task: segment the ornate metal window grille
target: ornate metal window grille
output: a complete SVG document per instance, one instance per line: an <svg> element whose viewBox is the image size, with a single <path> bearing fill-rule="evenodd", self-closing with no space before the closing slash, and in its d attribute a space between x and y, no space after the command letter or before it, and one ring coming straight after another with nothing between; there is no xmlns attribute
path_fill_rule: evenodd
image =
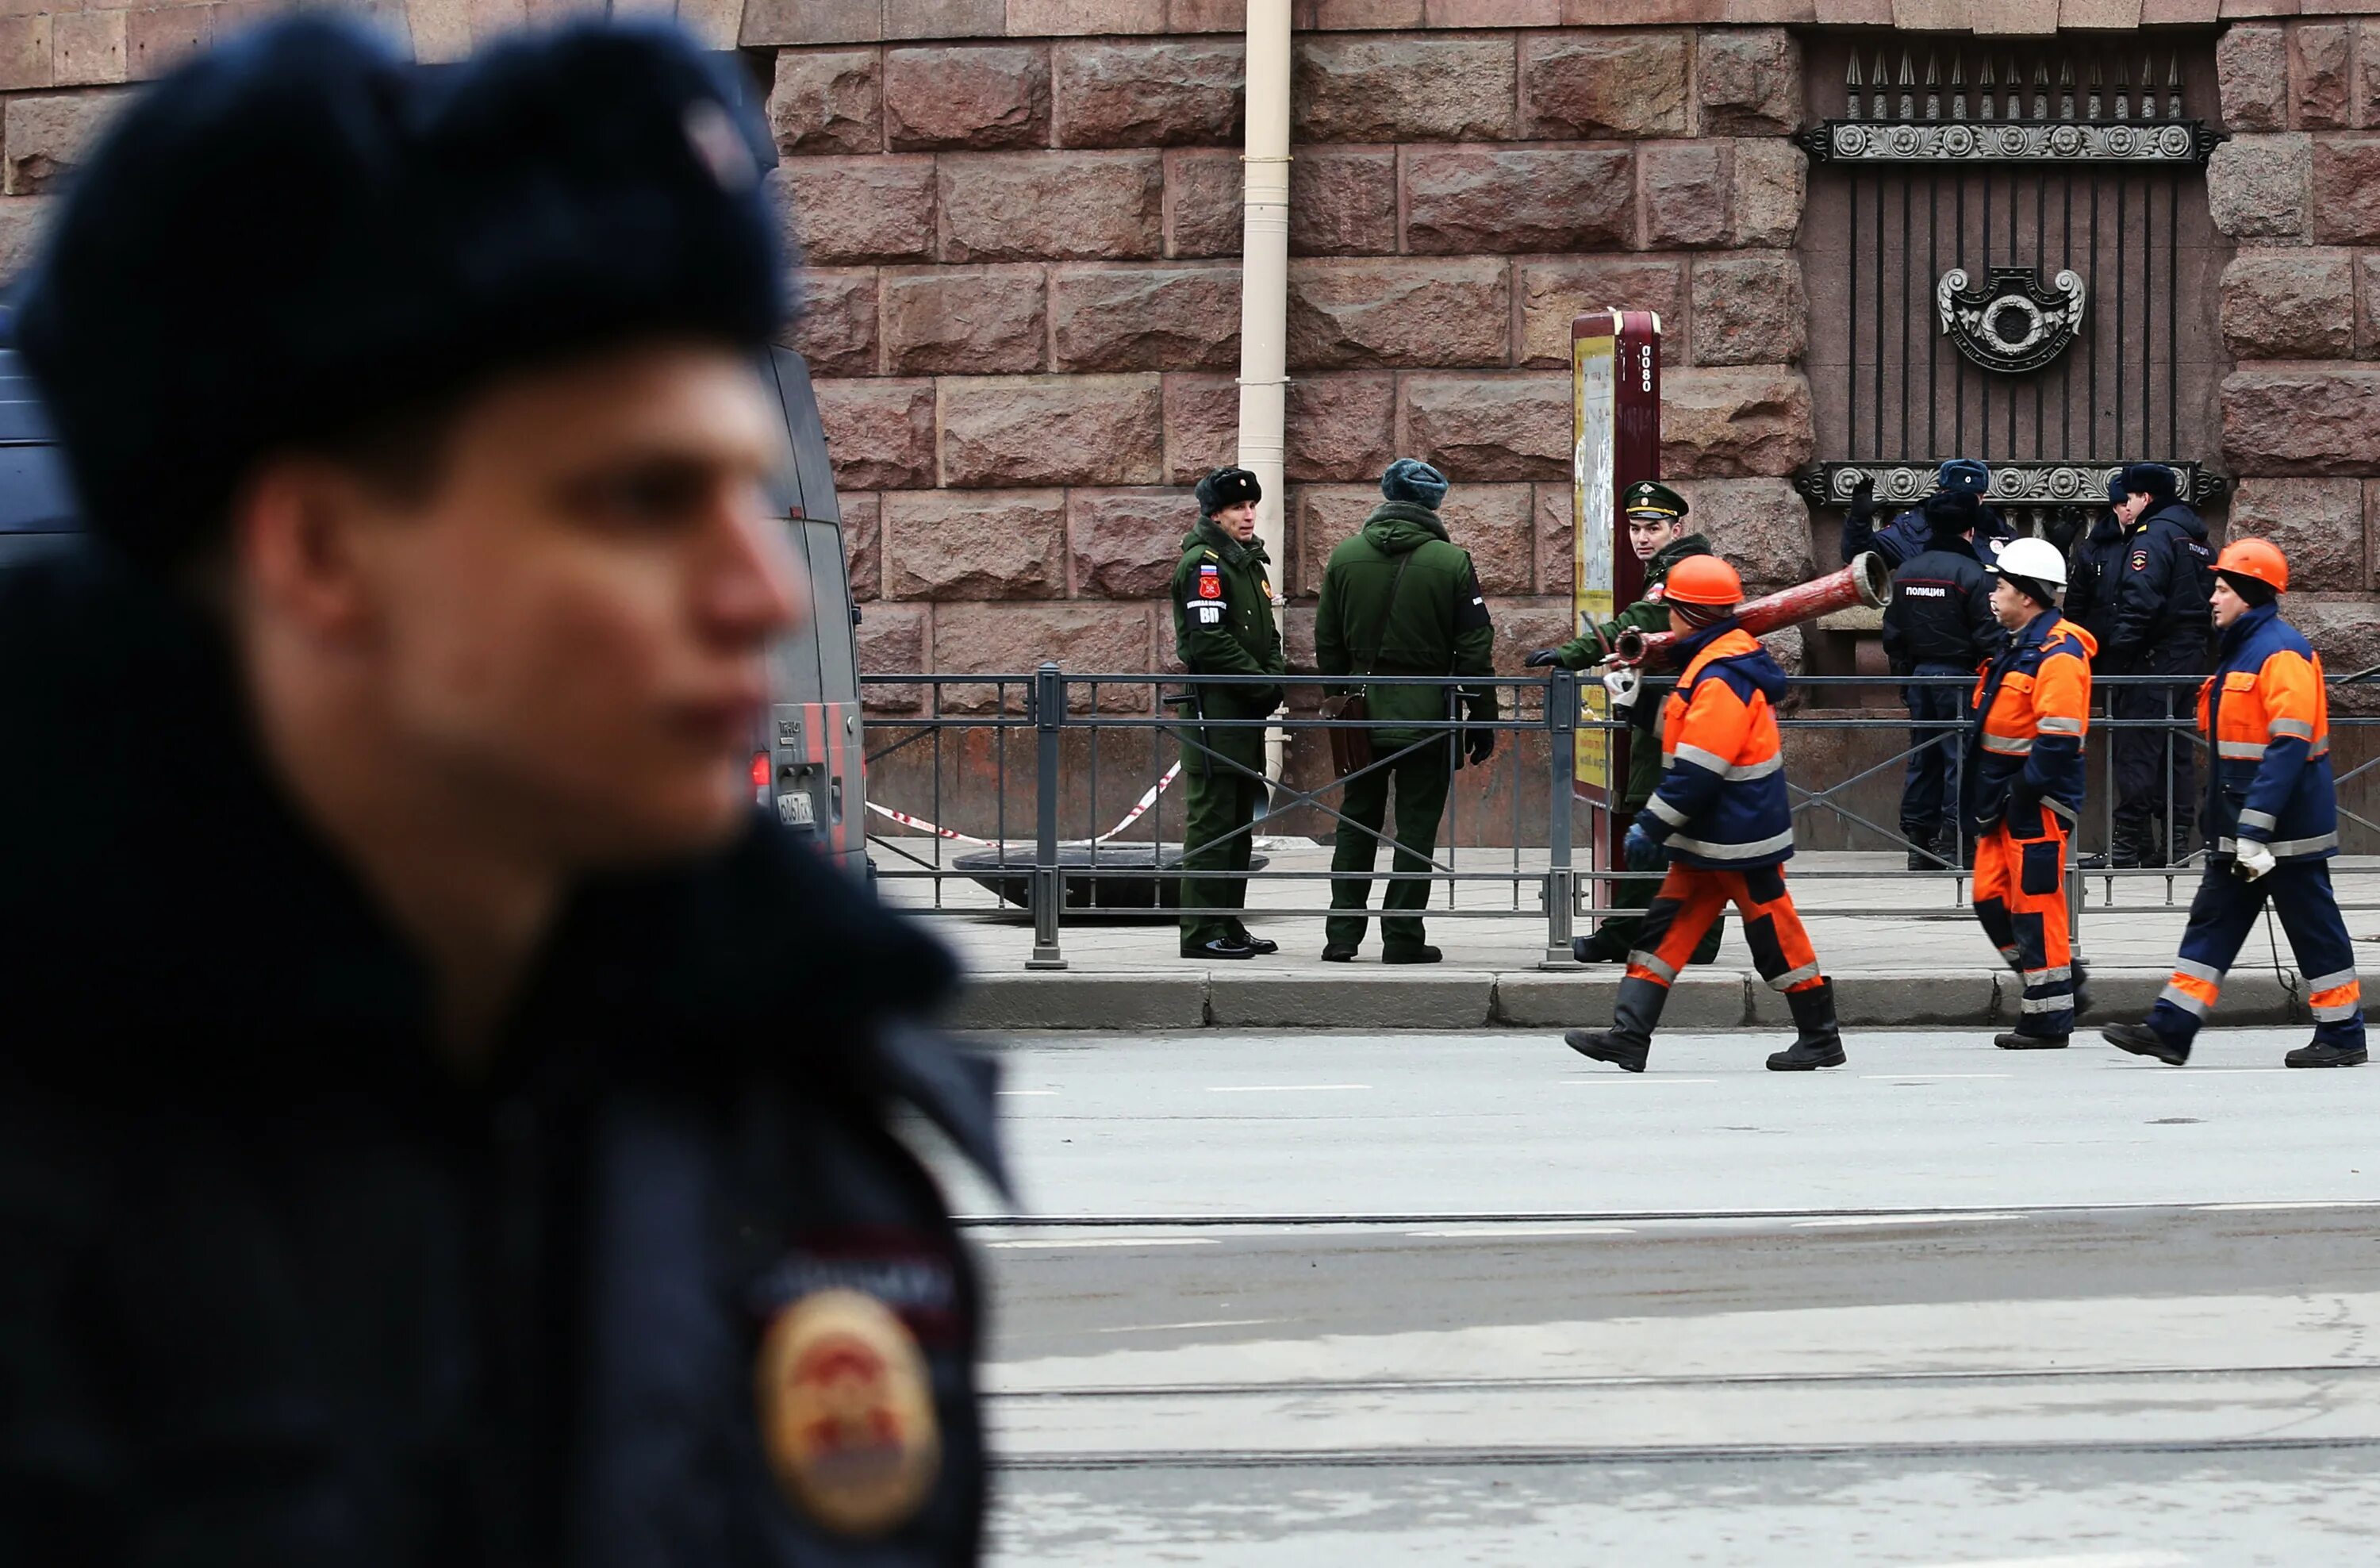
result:
<svg viewBox="0 0 2380 1568"><path fill-rule="evenodd" d="M1815 164L1809 222L1839 228L1842 254L1828 262L1833 234L1803 242L1816 309L1813 349L1833 331L1839 358L1812 354L1822 457L1798 476L1803 492L1821 504L1844 505L1860 477L1875 478L1879 501L1911 501L1929 492L1938 462L1957 455L1982 457L1995 470L1990 498L2022 525L2056 505L2103 501L2105 478L2124 461L2167 461L2200 500L2220 492L2223 481L2202 462L2215 438L2209 399L2183 383L2186 359L2213 359L2212 273L2202 263L2216 241L2205 218L2203 165L2223 134L2185 115L2185 101L2211 91L2212 56L2203 41L2155 59L2055 50L2027 52L1955 43L1818 43L1812 74L1839 71L1843 114L1801 134Z"/></svg>

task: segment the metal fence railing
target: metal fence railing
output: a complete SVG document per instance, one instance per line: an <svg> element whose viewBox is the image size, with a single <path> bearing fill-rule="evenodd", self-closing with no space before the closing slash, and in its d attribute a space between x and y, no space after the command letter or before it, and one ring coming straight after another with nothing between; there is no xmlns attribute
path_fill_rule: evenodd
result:
<svg viewBox="0 0 2380 1568"><path fill-rule="evenodd" d="M1420 730L1412 720L1196 719L1175 704L1196 693L1275 685L1263 677L1071 673L1049 662L1029 674L869 675L868 846L879 880L930 886L932 906L948 908L953 883L986 889L1033 917L1032 967L1062 967L1065 921L1159 906L1184 879L1237 877L1327 892L1334 872L1326 866L1259 863L1247 871L1182 869L1181 857L1208 846L1182 844L1181 772L1212 767L1262 778L1269 805L1247 831L1263 845L1292 836L1367 833L1378 841L1367 881L1430 881L1427 916L1542 921L1546 961L1566 962L1576 924L1609 900L1597 890L1659 877L1608 866L1588 850L1598 817L1572 794L1574 741L1579 732L1623 728L1583 701L1600 688L1570 671L1524 678L1375 677L1368 686L1439 688L1447 717ZM1824 915L1902 919L1927 906L1910 895L1938 887L1943 907L1964 906L1971 872L1903 835L1896 819L1854 796L1897 797L1902 771L1916 749L1949 743L1964 721L1913 721L1898 699L1907 686L1973 687L1969 677L1795 676L1779 712L1797 837L1829 822L1846 845L1922 855L1927 869L1794 868L1795 882L1867 883L1889 901L1825 902ZM2095 682L2084 823L2069 854L2114 836L2116 734L2157 731L2161 767L2191 748L2196 793L2164 803L2163 842L2187 836L2209 764L2194 728L2195 681L2105 676ZM1436 845L1426 854L1395 839L1392 816L1377 832L1349 819L1328 752L1328 731L1354 727L1376 732L1374 771L1438 747L1455 774ZM2205 851L2193 842L2169 865L2071 870L2068 883L2078 954L2089 912L2184 906ZM2380 716L2338 712L2338 688L2369 677L2334 679L2333 739L2342 831L2353 849L2380 851L2380 812L2350 809L2350 789L2380 768ZM1282 731L1280 771L1253 770L1216 748L1220 733ZM2119 690L2146 687L2157 692L2151 716L2115 718L2106 712ZM1458 690L1495 692L1499 718L1467 720ZM1482 767L1461 760L1479 731L1495 733L1495 753ZM1329 917L1324 902L1265 905L1264 915ZM1314 689L1313 677L1290 676L1292 694ZM1426 869L1398 869L1399 851Z"/></svg>

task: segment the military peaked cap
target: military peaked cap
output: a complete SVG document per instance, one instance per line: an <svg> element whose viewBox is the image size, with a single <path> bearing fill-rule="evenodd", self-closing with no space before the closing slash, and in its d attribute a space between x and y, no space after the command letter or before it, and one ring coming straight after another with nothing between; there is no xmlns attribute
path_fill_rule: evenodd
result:
<svg viewBox="0 0 2380 1568"><path fill-rule="evenodd" d="M415 67L357 24L310 16L263 26L188 63L145 91L107 133L79 171L20 298L16 335L56 427L88 524L140 560L170 565L220 529L245 473L270 452L333 444L392 415L435 408L509 373L647 338L681 336L759 349L782 320L785 261L761 175L775 154L724 71L670 27L588 25L502 42L459 67Z"/></svg>
<svg viewBox="0 0 2380 1568"><path fill-rule="evenodd" d="M1685 499L1669 487L1654 480L1639 480L1628 486L1622 494L1622 509L1627 516L1658 516L1676 519L1687 515L1691 508Z"/></svg>

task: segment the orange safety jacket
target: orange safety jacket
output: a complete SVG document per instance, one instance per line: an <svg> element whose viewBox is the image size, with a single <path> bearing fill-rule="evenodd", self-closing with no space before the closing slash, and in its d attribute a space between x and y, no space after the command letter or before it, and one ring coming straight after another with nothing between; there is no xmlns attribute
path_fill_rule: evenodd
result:
<svg viewBox="0 0 2380 1568"><path fill-rule="evenodd" d="M2222 633L2218 671L2200 688L2198 723L2215 754L2203 820L2215 858L2232 857L2241 839L2265 843L2277 860L2319 859L2338 853L2335 787L2330 760L2326 695L2320 661L2301 633L2279 619L2277 605L2249 609Z"/></svg>
<svg viewBox="0 0 2380 1568"><path fill-rule="evenodd" d="M2010 638L2007 647L1982 670L1973 698L1974 723L1964 781L1968 820L1978 835L1994 832L2004 820L2023 837L2041 832L2035 807L2043 805L2071 822L2077 818L2084 791L2083 743L2087 731L2095 638L2054 610L2046 610Z"/></svg>
<svg viewBox="0 0 2380 1568"><path fill-rule="evenodd" d="M1730 616L1682 641L1678 651L1689 661L1663 711L1661 782L1637 821L1682 864L1706 869L1734 869L1779 864L1792 854L1791 823L1774 707L1787 690L1787 677L1761 645Z"/></svg>

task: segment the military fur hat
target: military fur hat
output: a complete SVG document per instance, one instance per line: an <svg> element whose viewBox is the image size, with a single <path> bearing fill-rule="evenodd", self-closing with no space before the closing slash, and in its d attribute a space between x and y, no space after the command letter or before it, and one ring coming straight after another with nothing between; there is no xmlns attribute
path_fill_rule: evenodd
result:
<svg viewBox="0 0 2380 1568"><path fill-rule="evenodd" d="M1971 458L1954 458L1941 464L1937 470L1937 486L1945 490L1961 490L1979 496L1986 492L1989 486L1989 469L1984 462Z"/></svg>
<svg viewBox="0 0 2380 1568"><path fill-rule="evenodd" d="M1961 489L1940 491L1926 498L1922 509L1929 539L1938 543L1962 537L1981 524L1981 506L1973 492Z"/></svg>
<svg viewBox="0 0 2380 1568"><path fill-rule="evenodd" d="M457 68L416 67L357 24L313 16L270 24L184 65L135 101L87 159L39 256L17 314L17 338L55 424L88 524L142 561L170 565L220 529L243 476L270 452L334 444L391 416L434 410L509 373L649 338L679 335L757 351L782 323L785 261L761 176L774 152L727 75L674 28L586 25L499 43Z"/></svg>
<svg viewBox="0 0 2380 1568"><path fill-rule="evenodd" d="M2164 504L2177 499L2178 486L2173 470L2162 464L2151 463L2137 463L2126 466L2120 477L2125 492L2146 494L2155 503Z"/></svg>
<svg viewBox="0 0 2380 1568"><path fill-rule="evenodd" d="M1210 517L1226 508L1243 503L1258 503L1263 496L1257 475L1243 468L1230 467L1212 470L1197 482L1195 492L1203 515Z"/></svg>
<svg viewBox="0 0 2380 1568"><path fill-rule="evenodd" d="M1398 458L1386 469L1380 482L1381 493L1388 501L1413 504L1435 510L1451 489L1446 477L1431 465L1411 458Z"/></svg>

